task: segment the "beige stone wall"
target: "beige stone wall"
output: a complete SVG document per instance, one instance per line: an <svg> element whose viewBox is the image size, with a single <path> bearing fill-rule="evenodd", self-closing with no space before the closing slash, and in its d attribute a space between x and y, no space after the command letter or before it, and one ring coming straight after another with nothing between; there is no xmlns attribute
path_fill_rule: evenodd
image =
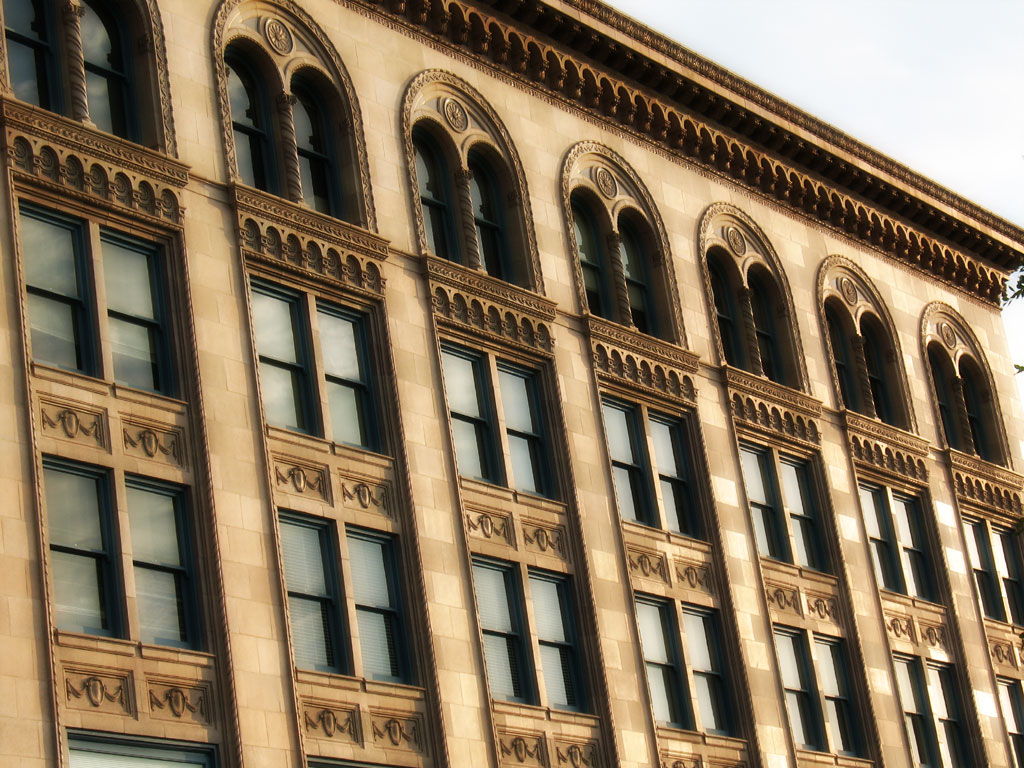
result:
<svg viewBox="0 0 1024 768"><path fill-rule="evenodd" d="M178 152L188 176L173 190L185 212L180 225L71 193L72 210L113 227L143 231L168 241L181 399L136 395L101 376L98 380L26 364L23 279L15 212L17 199L61 206L59 187L9 163L3 192L0 329L0 451L6 504L0 510L0 766L67 765L67 729L215 744L223 766L301 766L307 756L405 766L688 766L850 766L870 762L796 749L789 731L772 624L844 639L864 755L887 767L911 765L892 663L893 652L949 664L957 671L970 764L1011 765L994 678L1021 677L1015 649L1006 664L994 659L991 643L1014 641L1011 627L982 620L965 551L962 514L1014 517L985 503L963 506L934 406L921 332L924 309L936 300L952 306L977 337L994 377L1013 469L1021 469L1024 432L998 309L652 145L342 1L298 0L337 51L358 98L377 228L350 249L363 270L379 269L383 287L370 288L273 263L242 243L237 202L226 162L212 41L216 4L160 0ZM524 170L545 302L510 289L496 299L551 328L552 346L513 343L443 316L430 294L442 280L421 254L401 111L407 84L430 68L448 71L480 93L501 119ZM145 647L129 631L121 640L73 636L54 627L40 461L45 454L180 483L190 488L201 586L202 653ZM414 685L400 685L294 669L277 518L279 508L385 532L397 540ZM358 307L369 318L386 456L264 426L247 279L254 274L277 279L311 295ZM623 159L646 190L664 225L688 352L615 334L584 315L562 185L566 155L580 141L595 142ZM472 574L474 554L563 574L572 582L589 702L585 714L497 701L489 695ZM440 359L440 341L457 341L540 370L560 492L557 502L458 478ZM827 257L839 255L858 265L878 291L894 321L918 430L877 438L922 459L926 480L853 456L849 440L868 428L849 426L834 386L819 308L818 270ZM709 206L731 204L759 227L782 266L810 387L801 395L722 367L701 254L701 224ZM738 733L732 738L659 727L651 711L633 603L636 592L717 611ZM692 434L694 483L701 488L707 542L619 521L601 411L602 393L687 419ZM755 441L813 465L831 576L759 558L740 467L739 441ZM858 497L858 480L917 494L938 573L939 605L878 590ZM663 358L693 381L693 396L662 393L595 366L594 338ZM731 398L736 392L814 421L820 440L732 417ZM123 438L135 423L156 425L185 446L182 462L141 455ZM62 407L105 424L100 444L48 425ZM262 213L307 234L330 226L300 223L293 203L270 203ZM172 688L203 708L168 715ZM559 552L533 544L540 528L563 537ZM1020 489L1020 475L991 469L997 482ZM480 514L507 533L480 534ZM893 631L893 616L913 623L910 636ZM102 687L98 704L83 693L92 678ZM460 290L503 291L478 285L459 274ZM355 237L340 225L323 239ZM358 631L345 641L358 658ZM687 582L688 565L705 580ZM8 137L22 129L7 117Z"/></svg>

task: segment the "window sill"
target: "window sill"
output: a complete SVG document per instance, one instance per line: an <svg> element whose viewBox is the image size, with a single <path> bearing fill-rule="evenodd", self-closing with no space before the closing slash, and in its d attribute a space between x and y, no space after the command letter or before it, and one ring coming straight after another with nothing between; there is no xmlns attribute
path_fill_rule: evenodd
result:
<svg viewBox="0 0 1024 768"><path fill-rule="evenodd" d="M575 711L508 701L497 699L492 699L492 707L495 713L513 717L519 717L563 723L573 724L589 728L595 728L600 724L600 719L597 715Z"/></svg>
<svg viewBox="0 0 1024 768"><path fill-rule="evenodd" d="M30 364L32 375L36 378L53 382L80 390L86 390L102 396L111 396L121 401L132 402L183 415L188 405L187 401L150 391L142 390L80 373L34 361Z"/></svg>
<svg viewBox="0 0 1024 768"><path fill-rule="evenodd" d="M212 667L215 660L214 654L206 652L176 647L146 644L133 640L71 632L57 629L55 633L55 644L61 647L95 651L124 656L139 657L156 661L185 664L196 667Z"/></svg>
<svg viewBox="0 0 1024 768"><path fill-rule="evenodd" d="M663 723L657 723L657 729L660 737L678 742L683 742L694 745L705 745L716 748L732 750L738 753L745 751L747 747L747 741L740 738L696 731L679 728Z"/></svg>
<svg viewBox="0 0 1024 768"><path fill-rule="evenodd" d="M805 766L835 766L839 768L860 768L873 765L872 760L856 757L815 751L801 748L797 748L797 765L801 768Z"/></svg>
<svg viewBox="0 0 1024 768"><path fill-rule="evenodd" d="M425 701L425 690L420 687L408 684L378 681L350 676L341 674L296 668L294 672L297 681L322 687L393 697L417 701Z"/></svg>

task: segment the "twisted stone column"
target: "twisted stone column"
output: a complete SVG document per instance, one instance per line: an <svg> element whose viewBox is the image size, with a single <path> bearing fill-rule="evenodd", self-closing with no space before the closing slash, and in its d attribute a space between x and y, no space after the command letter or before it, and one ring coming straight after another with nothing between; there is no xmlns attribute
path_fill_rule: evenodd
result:
<svg viewBox="0 0 1024 768"><path fill-rule="evenodd" d="M853 336L851 345L853 352L855 369L855 374L861 397L861 413L872 418L877 418L877 413L870 384L868 373L865 349L865 339L860 333Z"/></svg>
<svg viewBox="0 0 1024 768"><path fill-rule="evenodd" d="M299 203L303 201L303 193L301 181L293 113L292 109L297 100L293 93L283 92L277 96L278 122L281 145L280 149L284 167L284 176L282 192L284 197L294 202ZM272 132L268 125L268 132L272 137ZM271 151L273 151L273 142L271 138Z"/></svg>
<svg viewBox="0 0 1024 768"><path fill-rule="evenodd" d="M62 8L64 21L65 45L67 52L68 75L71 115L74 119L90 124L84 55L81 36L81 19L86 9L75 0L68 0Z"/></svg>
<svg viewBox="0 0 1024 768"><path fill-rule="evenodd" d="M472 269L479 270L485 269L481 256L477 235L471 190L472 172L467 168L458 170L455 174L460 215L459 217L465 245L465 264Z"/></svg>
<svg viewBox="0 0 1024 768"><path fill-rule="evenodd" d="M952 395L954 402L950 404L954 410L954 414L960 434L960 445L955 445L948 435L947 442L950 446L968 454L977 454L978 450L974 443L973 436L968 416L962 378L955 375L952 379L953 389Z"/></svg>
<svg viewBox="0 0 1024 768"><path fill-rule="evenodd" d="M606 255L611 268L611 275L613 294L613 300L615 304L619 323L633 327L631 307L629 301L628 288L625 276L625 271L621 256L621 236L615 232L611 232L606 237Z"/></svg>
<svg viewBox="0 0 1024 768"><path fill-rule="evenodd" d="M747 286L742 286L738 292L738 296L743 325L745 340L747 345L748 371L758 376L764 376L764 371L760 356L760 351L757 339L757 332L753 312L751 297L751 289Z"/></svg>

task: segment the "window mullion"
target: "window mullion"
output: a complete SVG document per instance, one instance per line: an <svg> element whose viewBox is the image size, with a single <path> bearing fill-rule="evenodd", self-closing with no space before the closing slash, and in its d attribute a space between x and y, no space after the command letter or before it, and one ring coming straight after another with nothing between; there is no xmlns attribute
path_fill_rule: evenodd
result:
<svg viewBox="0 0 1024 768"><path fill-rule="evenodd" d="M332 440L334 432L331 417L327 387L324 374L324 354L320 338L318 309L316 297L308 293L302 293L302 301L304 305L308 336L309 362L307 373L312 380L308 382L307 387L315 396L312 411L309 416L312 422L316 424L318 416L323 436Z"/></svg>
<svg viewBox="0 0 1024 768"><path fill-rule="evenodd" d="M775 505L776 509L775 520L777 532L781 534L786 546L786 552L781 553L786 562L798 565L795 554L797 550L796 541L797 532L793 523L793 508L790 501L786 498L782 472L782 463L779 452L773 448L769 448L767 453L770 458Z"/></svg>

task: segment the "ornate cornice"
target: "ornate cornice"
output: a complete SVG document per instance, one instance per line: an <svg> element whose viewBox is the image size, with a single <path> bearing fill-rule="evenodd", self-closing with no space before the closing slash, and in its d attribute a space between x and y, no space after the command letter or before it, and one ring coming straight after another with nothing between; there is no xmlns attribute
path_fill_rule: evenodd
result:
<svg viewBox="0 0 1024 768"><path fill-rule="evenodd" d="M423 258L428 279L433 311L439 322L483 337L500 344L512 344L531 351L550 355L553 351L552 331L556 304L527 290L509 284L479 272L428 255Z"/></svg>
<svg viewBox="0 0 1024 768"><path fill-rule="evenodd" d="M181 191L190 179L187 166L158 153L87 128L79 123L4 97L2 101L3 139L8 168L15 176L59 192L110 205L178 226L182 223L184 210L181 201Z"/></svg>
<svg viewBox="0 0 1024 768"><path fill-rule="evenodd" d="M868 440L899 448L923 459L927 457L930 445L928 441L913 434L878 420L867 417L852 411L845 411L846 426L850 434Z"/></svg>
<svg viewBox="0 0 1024 768"><path fill-rule="evenodd" d="M237 219L239 242L245 256L331 280L373 295L383 295L385 281L379 265L388 255L388 241L371 232L262 192L236 185L232 190Z"/></svg>
<svg viewBox="0 0 1024 768"><path fill-rule="evenodd" d="M355 4L397 22L594 116L694 164L771 199L836 231L993 304L999 301L1009 269L1022 260L1023 231L925 180L735 77L718 85L741 97L734 100L697 81L703 71L720 76L725 73L677 46L661 47L673 65L652 60L635 46L615 40L569 14L535 0L485 0L473 6L459 0L335 0ZM593 2L571 4L609 23L626 24L622 16ZM648 30L626 25L619 30L644 46L658 41ZM865 171L864 163L840 157L845 151L867 159L880 173ZM951 206L975 222L966 222L940 209L939 205ZM482 5L497 5L501 10L489 13ZM794 123L817 131L794 130ZM774 112L778 122L760 111ZM742 103L746 91L751 104Z"/></svg>
<svg viewBox="0 0 1024 768"><path fill-rule="evenodd" d="M921 483L927 481L928 473L926 463L930 446L929 442L913 434L884 423L850 411L844 411L847 434L854 462L902 482Z"/></svg>
<svg viewBox="0 0 1024 768"><path fill-rule="evenodd" d="M950 449L949 456L953 472L955 491L959 500L969 504L987 506L1012 515L1020 515L1022 511L1022 488L1024 488L1024 476L980 459Z"/></svg>
<svg viewBox="0 0 1024 768"><path fill-rule="evenodd" d="M731 367L724 367L725 376L734 422L737 429L764 433L772 437L795 441L813 446L819 446L821 441L819 421L822 411L821 402L800 392Z"/></svg>

